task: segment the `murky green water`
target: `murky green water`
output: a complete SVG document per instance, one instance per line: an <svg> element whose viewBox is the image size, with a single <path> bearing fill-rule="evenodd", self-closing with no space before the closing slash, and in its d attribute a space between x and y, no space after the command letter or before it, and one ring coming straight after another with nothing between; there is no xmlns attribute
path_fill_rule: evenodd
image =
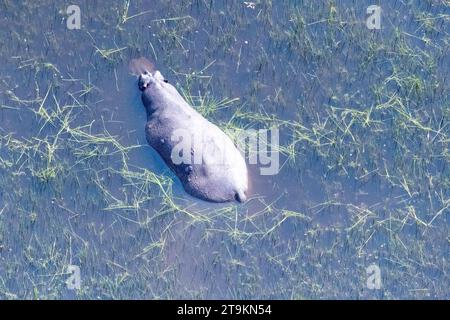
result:
<svg viewBox="0 0 450 320"><path fill-rule="evenodd" d="M272 298L276 299L357 298L449 298L449 215L450 5L448 1L376 1L381 8L381 30L369 30L366 25L368 1L199 1L39 1L0 1L0 297L33 299L86 298ZM260 176L258 166L251 166L252 198L245 204L210 204L190 197L145 140L144 127L146 119L135 78L127 72L130 59L142 56L148 57L205 117L224 128L261 129L276 127L280 128L281 170L277 175ZM66 8L76 3L81 9L81 30L68 30ZM81 289L72 291L66 284L69 265L80 267ZM379 289L370 289L368 266L377 265L382 281Z"/></svg>

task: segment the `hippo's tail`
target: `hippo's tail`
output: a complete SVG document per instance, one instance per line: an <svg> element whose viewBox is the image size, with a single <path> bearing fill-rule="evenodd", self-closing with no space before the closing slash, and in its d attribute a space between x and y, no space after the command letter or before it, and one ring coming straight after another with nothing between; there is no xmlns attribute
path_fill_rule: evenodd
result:
<svg viewBox="0 0 450 320"><path fill-rule="evenodd" d="M136 59L132 59L129 64L129 69L132 74L136 76L140 76L140 75L145 73L146 72L153 73L155 72L155 68L153 64L147 59L143 57L141 57Z"/></svg>
<svg viewBox="0 0 450 320"><path fill-rule="evenodd" d="M247 197L244 191L242 190L237 190L235 194L235 198L238 202L243 203L247 200Z"/></svg>

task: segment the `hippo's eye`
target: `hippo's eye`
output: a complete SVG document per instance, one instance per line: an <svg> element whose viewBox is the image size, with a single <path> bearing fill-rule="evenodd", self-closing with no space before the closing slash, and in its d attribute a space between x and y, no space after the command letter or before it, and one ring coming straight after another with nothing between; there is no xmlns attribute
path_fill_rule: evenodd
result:
<svg viewBox="0 0 450 320"><path fill-rule="evenodd" d="M170 82L166 79L162 80L166 83Z"/></svg>

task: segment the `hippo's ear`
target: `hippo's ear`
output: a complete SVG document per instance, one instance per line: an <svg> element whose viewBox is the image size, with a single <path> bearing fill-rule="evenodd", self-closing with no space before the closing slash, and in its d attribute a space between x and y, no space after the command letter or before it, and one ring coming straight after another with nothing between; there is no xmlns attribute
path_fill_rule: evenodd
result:
<svg viewBox="0 0 450 320"><path fill-rule="evenodd" d="M164 81L164 77L163 76L160 72L161 71L156 71L154 74L154 78L160 81Z"/></svg>

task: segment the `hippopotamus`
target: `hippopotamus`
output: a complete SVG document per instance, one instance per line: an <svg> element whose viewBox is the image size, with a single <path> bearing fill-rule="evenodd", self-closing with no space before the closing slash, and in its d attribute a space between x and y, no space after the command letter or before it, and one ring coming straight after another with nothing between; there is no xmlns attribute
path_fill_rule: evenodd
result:
<svg viewBox="0 0 450 320"><path fill-rule="evenodd" d="M211 202L246 201L248 186L248 175L246 163L242 155L230 138L218 127L206 119L191 106L185 100L173 85L168 82L158 70L145 58L139 58L132 61L130 66L134 74L138 75L138 87L141 92L141 98L147 114L147 122L145 126L146 139L151 147L155 149L170 169L174 172L181 182L185 191L196 198Z"/></svg>

